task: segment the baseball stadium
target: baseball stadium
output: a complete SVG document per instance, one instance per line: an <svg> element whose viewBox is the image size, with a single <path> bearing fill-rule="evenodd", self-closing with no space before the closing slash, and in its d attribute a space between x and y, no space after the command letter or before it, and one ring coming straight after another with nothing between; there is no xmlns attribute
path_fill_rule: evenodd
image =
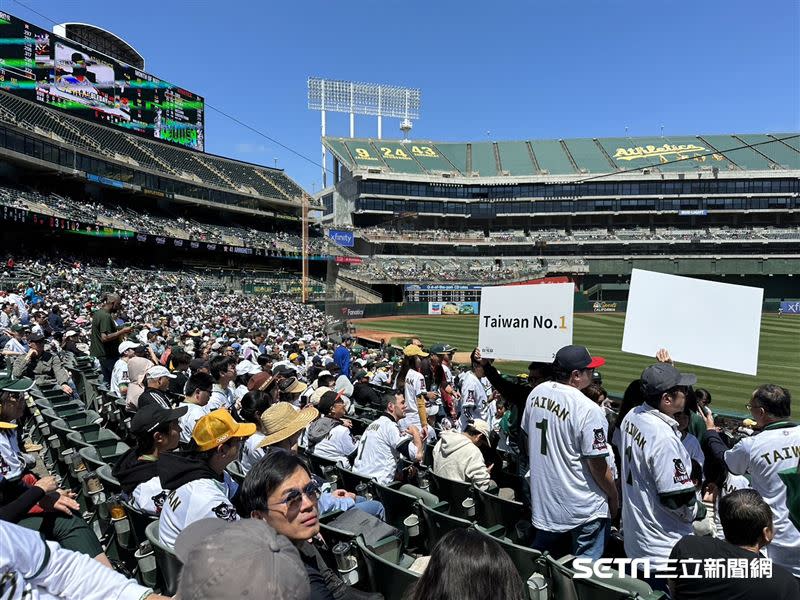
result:
<svg viewBox="0 0 800 600"><path fill-rule="evenodd" d="M463 571L484 595L464 590L464 600L650 600L686 598L641 570L609 578L599 560L663 561L700 537L726 556L775 561L769 591L800 581L800 470L795 421L800 408L800 131L660 134L544 139L437 141L411 135L420 113L420 89L307 77L307 109L321 112L320 164L281 142L280 146L321 169L321 185L308 190L297 172L210 152L205 96L148 71L144 55L112 31L82 22L55 23L50 29L0 10L0 591L30 589L49 598L282 598L301 600L442 600L451 595L428 592L469 551L474 560ZM752 374L621 350L636 304L635 279L641 272L758 291L758 302L739 307L739 292L720 303L732 332L747 317L759 342ZM493 362L477 354L482 311L495 291L564 289L572 304L571 339L542 363L527 335L508 338ZM350 114L349 137L331 136L327 113ZM355 136L355 115L377 117L377 137ZM402 138L384 139L383 118L399 119ZM640 532L653 530L664 547L649 552ZM740 350L720 341L714 367ZM756 532L754 541L725 540L735 528ZM767 459L768 473L757 470L746 451ZM674 296L695 309L705 298ZM731 526L744 512L758 522ZM686 329L706 330L685 313ZM728 581L705 570L707 583Z"/></svg>

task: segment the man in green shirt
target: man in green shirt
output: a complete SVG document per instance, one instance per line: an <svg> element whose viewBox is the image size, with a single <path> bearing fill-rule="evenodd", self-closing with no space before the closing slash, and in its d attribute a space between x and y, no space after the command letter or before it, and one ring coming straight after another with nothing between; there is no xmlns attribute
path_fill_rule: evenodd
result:
<svg viewBox="0 0 800 600"><path fill-rule="evenodd" d="M133 330L130 326L118 330L112 315L118 312L121 306L121 299L118 294L112 293L105 296L101 307L93 313L90 344L90 355L97 358L100 364L105 383L110 384L111 373L118 356L117 350L120 340Z"/></svg>

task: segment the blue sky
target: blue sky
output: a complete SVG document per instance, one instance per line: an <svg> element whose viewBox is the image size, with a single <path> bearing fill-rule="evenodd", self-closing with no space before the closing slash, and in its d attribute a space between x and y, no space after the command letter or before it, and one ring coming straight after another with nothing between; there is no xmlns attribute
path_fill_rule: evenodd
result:
<svg viewBox="0 0 800 600"><path fill-rule="evenodd" d="M95 0L21 0L25 4L52 20L86 22L106 28L129 42L146 57L147 71L204 96L208 105L219 108L315 161L320 162L319 114L306 109L306 82L309 75L422 88L422 110L411 137L436 140L487 140L616 136L659 135L663 124L665 134L800 131L800 0L740 0L697 2L591 0L535 2L517 1L470 2L445 0L365 2L347 1L271 1L141 0L132 4ZM309 191L320 189L321 169L208 109L206 124L206 150L218 154L282 168ZM48 29L53 24L13 0L0 0L1 9ZM348 135L348 115L329 115L328 135ZM377 129L374 117L356 117L356 136L374 137ZM385 119L383 137L401 137L398 120Z"/></svg>

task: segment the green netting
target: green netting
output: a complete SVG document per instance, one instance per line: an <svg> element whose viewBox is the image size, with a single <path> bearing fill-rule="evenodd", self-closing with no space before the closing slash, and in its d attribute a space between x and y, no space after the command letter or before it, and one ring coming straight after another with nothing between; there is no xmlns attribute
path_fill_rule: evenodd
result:
<svg viewBox="0 0 800 600"><path fill-rule="evenodd" d="M792 149L781 142L773 140L771 137L763 134L737 135L737 137L748 144L760 144L754 148L760 153L766 156L775 163L784 168L791 169L800 169L800 152Z"/></svg>
<svg viewBox="0 0 800 600"><path fill-rule="evenodd" d="M451 163L463 174L467 174L466 164L467 148L467 144L461 143L437 143L436 146L440 153L446 157L450 163Z"/></svg>
<svg viewBox="0 0 800 600"><path fill-rule="evenodd" d="M578 167L581 172L596 173L605 173L612 172L616 170L602 152L593 139L573 139L564 141L568 149Z"/></svg>
<svg viewBox="0 0 800 600"><path fill-rule="evenodd" d="M742 142L729 135L717 135L713 136L704 136L701 138L710 144L717 150L722 153L739 167L745 169L751 169L766 170L770 168L770 162L751 148L745 148L737 150L730 150L742 146Z"/></svg>
<svg viewBox="0 0 800 600"><path fill-rule="evenodd" d="M395 172L406 173L423 173L424 171L414 157L411 151L411 144L402 143L383 140L374 140L372 145L376 148L384 162Z"/></svg>
<svg viewBox="0 0 800 600"><path fill-rule="evenodd" d="M575 170L570 162L559 141L555 140L540 140L530 142L532 148L541 169L552 174L574 174Z"/></svg>
<svg viewBox="0 0 800 600"><path fill-rule="evenodd" d="M472 163L472 171L477 172L484 177L493 177L497 175L497 166L495 158L493 144L488 142L471 143Z"/></svg>
<svg viewBox="0 0 800 600"><path fill-rule="evenodd" d="M536 174L526 142L513 141L511 142L498 142L497 145L500 156L502 170L507 171L513 176L532 175Z"/></svg>

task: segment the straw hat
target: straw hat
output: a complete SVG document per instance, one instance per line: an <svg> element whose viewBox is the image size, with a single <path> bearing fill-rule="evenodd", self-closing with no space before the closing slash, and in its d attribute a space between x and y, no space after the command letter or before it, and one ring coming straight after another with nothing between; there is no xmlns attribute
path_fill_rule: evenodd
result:
<svg viewBox="0 0 800 600"><path fill-rule="evenodd" d="M278 402L262 413L261 419L266 435L265 439L257 447L265 447L285 440L304 428L319 416L319 411L313 407L307 407L298 411L288 402Z"/></svg>

